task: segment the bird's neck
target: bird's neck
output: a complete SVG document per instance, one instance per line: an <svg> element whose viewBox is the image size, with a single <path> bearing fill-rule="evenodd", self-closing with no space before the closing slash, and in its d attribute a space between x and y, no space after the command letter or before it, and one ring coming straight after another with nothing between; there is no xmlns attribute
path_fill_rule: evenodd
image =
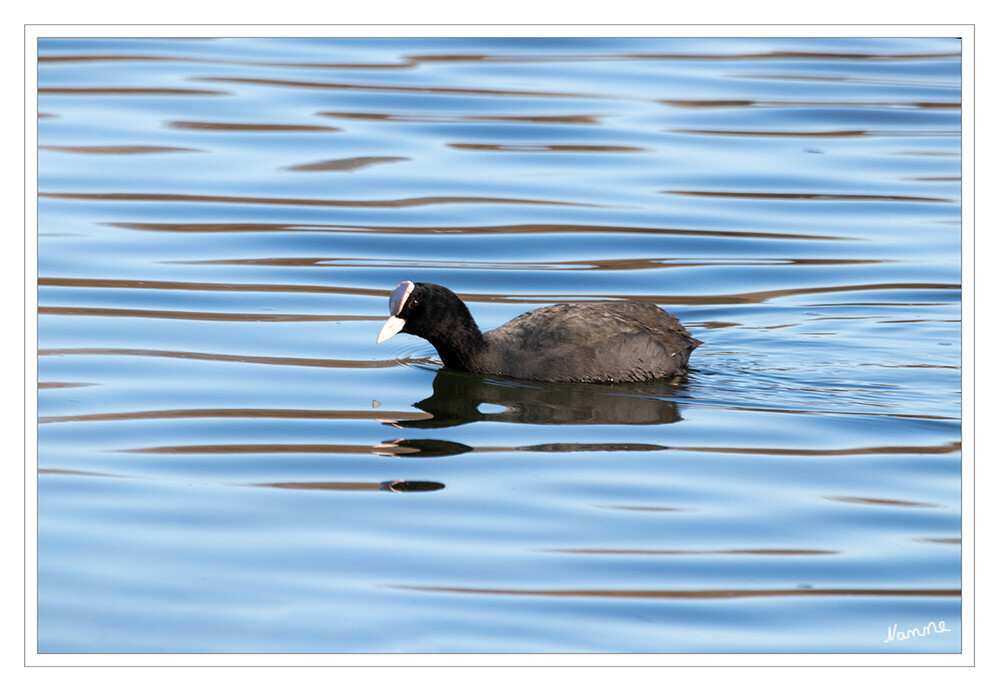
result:
<svg viewBox="0 0 999 691"><path fill-rule="evenodd" d="M426 338L433 345L445 366L458 370L474 372L481 357L487 346L485 338L467 308L462 304L462 309L445 322L439 323L432 334L428 334Z"/></svg>

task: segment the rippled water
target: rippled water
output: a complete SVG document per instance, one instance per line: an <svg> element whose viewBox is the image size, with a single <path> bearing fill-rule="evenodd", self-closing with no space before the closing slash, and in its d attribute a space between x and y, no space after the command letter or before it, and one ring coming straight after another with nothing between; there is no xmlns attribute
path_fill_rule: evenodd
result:
<svg viewBox="0 0 999 691"><path fill-rule="evenodd" d="M42 652L960 652L961 43L942 39L327 39L47 39L39 42L38 200L38 650ZM667 307L702 341L686 381L625 386L541 384L443 371L428 343L404 334L375 346L390 289L402 280L440 282L462 295L485 330L541 304L633 298ZM927 634L886 640L891 626Z"/></svg>

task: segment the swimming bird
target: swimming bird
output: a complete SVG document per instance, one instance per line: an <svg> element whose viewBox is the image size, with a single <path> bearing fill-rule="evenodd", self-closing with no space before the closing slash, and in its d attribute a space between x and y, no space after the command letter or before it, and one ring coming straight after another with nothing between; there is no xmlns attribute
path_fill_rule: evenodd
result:
<svg viewBox="0 0 999 691"><path fill-rule="evenodd" d="M631 301L552 305L530 311L493 330L482 333L464 302L449 289L435 284L404 281L394 288L389 297L389 316L375 342L381 343L401 331L424 338L432 344L446 367L474 373L498 375L521 379L554 382L631 382L676 376L686 372L690 353L700 344L673 316L651 303Z"/></svg>

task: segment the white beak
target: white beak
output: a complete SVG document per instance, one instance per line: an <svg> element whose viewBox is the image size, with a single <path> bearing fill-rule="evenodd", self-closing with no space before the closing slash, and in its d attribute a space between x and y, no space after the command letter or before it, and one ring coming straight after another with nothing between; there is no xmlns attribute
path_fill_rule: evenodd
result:
<svg viewBox="0 0 999 691"><path fill-rule="evenodd" d="M401 331L405 324L405 320L395 316L391 316L385 323L379 333L376 340L376 344L381 343Z"/></svg>

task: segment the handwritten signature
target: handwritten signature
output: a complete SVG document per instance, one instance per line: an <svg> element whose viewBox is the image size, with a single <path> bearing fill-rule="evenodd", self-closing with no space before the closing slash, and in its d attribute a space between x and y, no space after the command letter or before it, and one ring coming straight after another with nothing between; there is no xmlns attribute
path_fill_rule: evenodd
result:
<svg viewBox="0 0 999 691"><path fill-rule="evenodd" d="M888 636L882 643L888 643L894 641L901 641L916 637L923 637L933 633L948 632L952 630L947 628L944 619L937 622L931 621L921 628L910 628L899 632L897 623L888 628Z"/></svg>

